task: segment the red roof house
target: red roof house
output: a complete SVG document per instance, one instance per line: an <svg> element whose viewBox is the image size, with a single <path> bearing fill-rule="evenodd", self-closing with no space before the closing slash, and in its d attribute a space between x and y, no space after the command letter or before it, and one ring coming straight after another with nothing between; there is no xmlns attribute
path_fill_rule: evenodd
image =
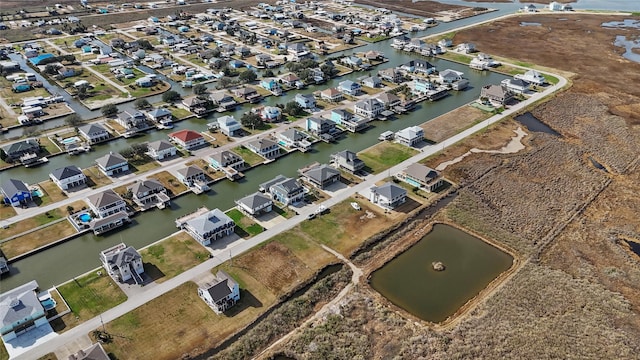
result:
<svg viewBox="0 0 640 360"><path fill-rule="evenodd" d="M204 137L198 132L191 130L185 129L169 134L170 140L180 146L187 150L195 149L202 146L206 144Z"/></svg>

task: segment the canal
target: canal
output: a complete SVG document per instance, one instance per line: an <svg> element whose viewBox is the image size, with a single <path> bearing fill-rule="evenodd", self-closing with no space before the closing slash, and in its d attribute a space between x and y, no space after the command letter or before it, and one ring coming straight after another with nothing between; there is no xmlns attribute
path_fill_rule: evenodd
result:
<svg viewBox="0 0 640 360"><path fill-rule="evenodd" d="M412 314L426 321L437 323L443 321L453 314L470 299L475 296L499 275L511 267L513 259L510 255L471 235L454 227L442 224L436 224L431 231L414 245L371 275L370 280L371 286L393 303ZM443 271L435 271L432 264L440 261L445 266Z"/></svg>

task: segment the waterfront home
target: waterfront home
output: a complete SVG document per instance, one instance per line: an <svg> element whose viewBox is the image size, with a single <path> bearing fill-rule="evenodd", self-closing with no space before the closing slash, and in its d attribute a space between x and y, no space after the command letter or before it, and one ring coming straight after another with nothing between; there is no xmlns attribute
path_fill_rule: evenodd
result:
<svg viewBox="0 0 640 360"><path fill-rule="evenodd" d="M361 85L357 83L350 80L346 80L339 83L338 90L344 94L352 96L358 96L361 91Z"/></svg>
<svg viewBox="0 0 640 360"><path fill-rule="evenodd" d="M174 156L177 154L177 150L175 146L165 140L158 140L148 144L148 155L152 158L156 160L163 160Z"/></svg>
<svg viewBox="0 0 640 360"><path fill-rule="evenodd" d="M155 84L156 79L152 76L145 76L135 80L135 84L140 87L144 88L151 87Z"/></svg>
<svg viewBox="0 0 640 360"><path fill-rule="evenodd" d="M202 184L206 183L206 177L204 171L199 167L194 165L190 165L190 166L177 170L177 179L189 187L197 186L198 184Z"/></svg>
<svg viewBox="0 0 640 360"><path fill-rule="evenodd" d="M365 164L362 160L358 158L356 153L348 150L344 150L331 155L331 160L339 169L343 169L351 173L356 173L364 169Z"/></svg>
<svg viewBox="0 0 640 360"><path fill-rule="evenodd" d="M490 102L500 106L504 105L513 99L513 93L508 90L506 86L502 85L489 84L482 87L480 97L482 99L488 99Z"/></svg>
<svg viewBox="0 0 640 360"><path fill-rule="evenodd" d="M196 149L203 146L207 144L204 137L198 132L191 130L185 129L169 134L170 141L171 141L183 148L187 150L191 150Z"/></svg>
<svg viewBox="0 0 640 360"><path fill-rule="evenodd" d="M142 257L136 249L123 243L121 243L105 250L100 253L100 259L104 268L114 280L123 283L133 279L136 284L142 284L143 280L140 275L144 273Z"/></svg>
<svg viewBox="0 0 640 360"><path fill-rule="evenodd" d="M273 57L267 54L260 53L260 54L255 55L255 59L258 66L265 66L268 62L273 61Z"/></svg>
<svg viewBox="0 0 640 360"><path fill-rule="evenodd" d="M320 136L321 135L330 135L336 131L335 127L336 123L332 121L322 118L310 117L305 120L305 129L313 134Z"/></svg>
<svg viewBox="0 0 640 360"><path fill-rule="evenodd" d="M240 132L242 128L240 123L232 116L220 116L217 120L218 127L222 133L228 136L236 136Z"/></svg>
<svg viewBox="0 0 640 360"><path fill-rule="evenodd" d="M513 77L516 79L520 79L532 84L542 86L540 85L545 85L546 81L545 77L538 72L534 70L529 70L523 74L518 74Z"/></svg>
<svg viewBox="0 0 640 360"><path fill-rule="evenodd" d="M381 113L385 110L383 103L374 98L370 98L358 101L354 105L354 110L356 115L369 119L373 119L377 117Z"/></svg>
<svg viewBox="0 0 640 360"><path fill-rule="evenodd" d="M418 144L424 140L424 131L421 127L417 126L412 126L401 130L395 133L394 137L396 142L406 146L412 147Z"/></svg>
<svg viewBox="0 0 640 360"><path fill-rule="evenodd" d="M216 314L220 314L235 305L240 299L239 284L231 278L227 273L220 269L216 274L213 281L198 288L198 296L203 299L203 301L213 309Z"/></svg>
<svg viewBox="0 0 640 360"><path fill-rule="evenodd" d="M320 189L323 189L336 182L341 179L341 175L340 171L326 164L316 164L307 168L299 170L301 177L314 186Z"/></svg>
<svg viewBox="0 0 640 360"><path fill-rule="evenodd" d="M146 115L149 119L155 123L161 124L165 125L171 123L173 115L168 109L162 107L158 107L151 110L146 113Z"/></svg>
<svg viewBox="0 0 640 360"><path fill-rule="evenodd" d="M438 41L438 46L440 46L442 48L448 48L453 46L453 43L451 39L445 38Z"/></svg>
<svg viewBox="0 0 640 360"><path fill-rule="evenodd" d="M313 79L314 83L316 84L320 84L324 82L325 80L325 75L323 71L318 67L314 68L310 68L309 71L309 78Z"/></svg>
<svg viewBox="0 0 640 360"><path fill-rule="evenodd" d="M267 159L271 159L276 157L280 154L280 149L277 143L271 140L264 138L260 139L256 139L246 144L247 148L257 154L262 156Z"/></svg>
<svg viewBox="0 0 640 360"><path fill-rule="evenodd" d="M3 203L16 207L25 205L32 201L32 193L29 189L26 183L20 180L14 179L8 179L4 181L3 180L0 190L3 196Z"/></svg>
<svg viewBox="0 0 640 360"><path fill-rule="evenodd" d="M266 183L260 185L260 189L266 189L273 199L285 205L295 204L303 200L305 195L304 189L298 180L279 175L278 177Z"/></svg>
<svg viewBox="0 0 640 360"><path fill-rule="evenodd" d="M331 112L330 119L335 123L339 125L340 125L347 121L351 120L354 116L351 112L345 109L332 109Z"/></svg>
<svg viewBox="0 0 640 360"><path fill-rule="evenodd" d="M261 96L254 87L246 86L245 87L241 87L237 89L233 90L234 95L242 99L250 102L254 102L262 98L261 97Z"/></svg>
<svg viewBox="0 0 640 360"><path fill-rule="evenodd" d="M388 69L383 69L378 71L378 77L384 81L390 82L395 84L399 84L403 82L404 80L403 74L401 72L394 68L386 68Z"/></svg>
<svg viewBox="0 0 640 360"><path fill-rule="evenodd" d="M109 140L110 136L109 132L102 126L98 124L87 124L78 128L79 135L86 139L89 143L94 144L102 141Z"/></svg>
<svg viewBox="0 0 640 360"><path fill-rule="evenodd" d="M326 101L333 102L338 102L343 100L344 99L344 95L336 88L327 88L329 89L321 90L320 95L321 99Z"/></svg>
<svg viewBox="0 0 640 360"><path fill-rule="evenodd" d="M413 80L412 92L417 94L420 95L427 94L428 92L435 91L437 87L436 86L435 84L428 80L418 79Z"/></svg>
<svg viewBox="0 0 640 360"><path fill-rule="evenodd" d="M503 86L509 91L515 94L523 94L528 91L529 87L529 83L521 79L503 79L505 80L501 81L501 85Z"/></svg>
<svg viewBox="0 0 640 360"><path fill-rule="evenodd" d="M81 350L76 353L69 355L69 358L66 360L110 360L110 358L100 343L99 342L94 344L87 348Z"/></svg>
<svg viewBox="0 0 640 360"><path fill-rule="evenodd" d="M0 332L3 342L6 343L36 328L40 328L45 330L34 332L34 334L42 334L54 333L46 317L46 312L43 306L40 302L37 296L38 283L34 280L29 282L18 287L0 294ZM28 343L31 343L37 339L30 338Z"/></svg>
<svg viewBox="0 0 640 360"><path fill-rule="evenodd" d="M112 176L123 173L129 171L129 165L126 159L121 155L117 153L109 152L109 153L95 160L99 168L104 174L108 176Z"/></svg>
<svg viewBox="0 0 640 360"><path fill-rule="evenodd" d="M239 209L244 212L253 216L258 216L272 211L273 203L272 199L258 192L247 196L235 201Z"/></svg>
<svg viewBox="0 0 640 360"><path fill-rule="evenodd" d="M74 165L69 165L64 167L55 169L49 176L54 183L62 190L68 190L71 188L80 186L86 184L87 178L80 168Z"/></svg>
<svg viewBox="0 0 640 360"><path fill-rule="evenodd" d="M261 109L260 114L261 119L265 122L275 122L279 121L282 117L282 112L280 108L273 106L266 106Z"/></svg>
<svg viewBox="0 0 640 360"><path fill-rule="evenodd" d="M315 109L316 105L316 101L314 96L311 94L305 94L297 93L294 99L294 101L300 105L303 109Z"/></svg>
<svg viewBox="0 0 640 360"><path fill-rule="evenodd" d="M208 101L206 99L202 99L196 95L195 95L184 98L182 101L182 105L186 107L189 111L197 115L205 113L207 110Z"/></svg>
<svg viewBox="0 0 640 360"><path fill-rule="evenodd" d="M472 53L476 51L476 48L474 44L472 43L462 43L457 46L457 51L462 52L467 54Z"/></svg>
<svg viewBox="0 0 640 360"><path fill-rule="evenodd" d="M156 206L163 209L165 205L169 203L170 199L164 186L158 181L154 179L145 179L137 182L127 188L128 191L131 191L133 201L139 206L144 209L147 209L151 207Z"/></svg>
<svg viewBox="0 0 640 360"><path fill-rule="evenodd" d="M111 189L110 189L88 196L88 205L95 215L100 218L104 218L117 213L126 213L126 202L115 192Z"/></svg>
<svg viewBox="0 0 640 360"><path fill-rule="evenodd" d="M342 57L341 61L343 64L349 67L358 68L363 65L363 60L360 58L356 56L347 56L343 58Z"/></svg>
<svg viewBox="0 0 640 360"><path fill-rule="evenodd" d="M391 210L397 207L405 202L407 195L407 191L403 188L397 185L392 182L387 182L380 186L374 186L370 188L369 196L369 200L373 203L378 205L383 208Z"/></svg>
<svg viewBox="0 0 640 360"><path fill-rule="evenodd" d="M276 135L276 136L280 145L290 148L298 147L302 149L303 151L307 149L311 146L311 142L307 141L308 136L304 133L295 129L289 129Z"/></svg>
<svg viewBox="0 0 640 360"><path fill-rule="evenodd" d="M265 78L260 81L260 86L267 90L271 92L275 95L278 96L282 94L282 90L279 83L273 78Z"/></svg>
<svg viewBox="0 0 640 360"><path fill-rule="evenodd" d="M146 128L146 117L144 113L138 111L134 112L125 111L117 115L116 122L127 130L136 129L141 129Z"/></svg>
<svg viewBox="0 0 640 360"><path fill-rule="evenodd" d="M12 162L18 160L22 157L26 155L38 155L41 151L40 143L35 139L26 139L28 140L23 140L13 143L2 148L3 157L6 162Z"/></svg>
<svg viewBox="0 0 640 360"><path fill-rule="evenodd" d="M311 55L308 48L302 43L297 42L299 43L294 43L286 45L287 49L287 51L291 56L292 54L292 60L295 61L308 57Z"/></svg>
<svg viewBox="0 0 640 360"><path fill-rule="evenodd" d="M450 84L457 81L461 80L464 73L457 71L449 69L446 69L446 70L439 72L438 77L440 83L443 84Z"/></svg>
<svg viewBox="0 0 640 360"><path fill-rule="evenodd" d="M431 74L435 72L436 68L434 65L423 59L414 59L400 66L400 69L409 72L414 73Z"/></svg>
<svg viewBox="0 0 640 360"><path fill-rule="evenodd" d="M213 105L218 107L219 111L226 111L234 109L238 103L236 101L231 95L227 94L226 90L221 91L217 91L210 94L209 97Z"/></svg>
<svg viewBox="0 0 640 360"><path fill-rule="evenodd" d="M377 88L382 86L382 81L379 77L375 76L369 76L361 80L361 84L368 87L373 88Z"/></svg>
<svg viewBox="0 0 640 360"><path fill-rule="evenodd" d="M405 35L401 35L394 38L391 46L395 48L397 48L401 49L411 41L411 38Z"/></svg>
<svg viewBox="0 0 640 360"><path fill-rule="evenodd" d="M413 186L418 187L427 191L432 192L443 184L443 179L441 173L431 168L419 163L415 163L410 165L405 169L396 175L397 178Z"/></svg>
<svg viewBox="0 0 640 360"><path fill-rule="evenodd" d="M386 109L392 109L396 107L401 105L401 99L396 95L392 93L384 92L375 97L375 99L381 103Z"/></svg>
<svg viewBox="0 0 640 360"><path fill-rule="evenodd" d="M231 168L237 171L242 170L245 166L245 162L241 156L231 151L227 150L223 150L223 151L215 153L208 157L208 161L211 167L218 170L222 170L226 168Z"/></svg>
<svg viewBox="0 0 640 360"><path fill-rule="evenodd" d="M282 83L283 84L289 87L296 87L296 83L300 81L299 77L293 73L289 73L283 75L279 78Z"/></svg>
<svg viewBox="0 0 640 360"><path fill-rule="evenodd" d="M204 214L187 221L182 225L183 229L187 231L191 236L203 246L207 246L211 244L211 242L223 237L230 235L234 232L236 225L233 220L217 208Z"/></svg>

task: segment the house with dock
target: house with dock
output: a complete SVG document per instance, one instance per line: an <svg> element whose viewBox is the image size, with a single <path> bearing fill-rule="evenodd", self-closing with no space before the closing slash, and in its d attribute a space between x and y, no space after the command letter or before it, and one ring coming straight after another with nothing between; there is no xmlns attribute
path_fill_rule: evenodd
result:
<svg viewBox="0 0 640 360"><path fill-rule="evenodd" d="M242 211L253 216L258 216L272 211L273 203L272 199L261 193L257 192L252 194L235 201L238 208Z"/></svg>
<svg viewBox="0 0 640 360"><path fill-rule="evenodd" d="M165 140L158 140L148 144L148 155L152 158L156 160L162 160L173 157L177 154L177 148L169 142Z"/></svg>
<svg viewBox="0 0 640 360"><path fill-rule="evenodd" d="M529 83L521 79L517 79L513 78L514 79L505 79L501 81L501 85L503 86L509 91L515 94L523 94L529 91Z"/></svg>
<svg viewBox="0 0 640 360"><path fill-rule="evenodd" d="M37 156L41 153L41 149L40 144L36 139L26 139L28 140L23 140L13 143L2 148L2 152L3 158L6 162L13 162L22 158L26 156Z"/></svg>
<svg viewBox="0 0 640 360"><path fill-rule="evenodd" d="M363 170L365 166L365 164L362 160L358 158L356 153L348 150L344 150L331 155L331 160L335 166L339 169L343 169L351 173L357 173Z"/></svg>
<svg viewBox="0 0 640 360"><path fill-rule="evenodd" d="M125 283L132 279L137 284L143 284L144 282L141 276L144 272L142 257L136 249L123 243L121 243L105 250L100 253L100 259L104 268L113 279L118 282Z"/></svg>
<svg viewBox="0 0 640 360"><path fill-rule="evenodd" d="M341 177L340 171L326 164L315 164L305 168L299 170L301 177L307 182L320 189L324 189L334 183L340 181Z"/></svg>
<svg viewBox="0 0 640 360"><path fill-rule="evenodd" d="M232 116L222 116L217 119L217 126L220 131L227 136L236 136L242 129L241 124Z"/></svg>
<svg viewBox="0 0 640 360"><path fill-rule="evenodd" d="M111 152L95 160L98 167L101 172L108 176L115 176L129 171L129 166L127 161L121 154Z"/></svg>
<svg viewBox="0 0 640 360"><path fill-rule="evenodd" d="M7 343L32 330L41 328L45 330L35 333L52 333L53 331L46 317L46 311L37 296L38 283L34 280L13 289L0 294L0 332L3 342ZM29 340L34 342L34 339Z"/></svg>
<svg viewBox="0 0 640 360"><path fill-rule="evenodd" d="M396 142L405 146L414 147L418 144L424 140L424 131L421 127L417 126L412 126L401 130L395 133L394 138Z"/></svg>
<svg viewBox="0 0 640 360"><path fill-rule="evenodd" d="M235 305L240 299L239 284L231 278L231 276L222 270L218 270L213 281L198 288L198 296L203 299L203 301L213 309L216 314L220 314Z"/></svg>
<svg viewBox="0 0 640 360"><path fill-rule="evenodd" d="M234 180L238 178L244 176L239 172L244 169L245 165L244 159L239 155L231 151L223 150L223 151L215 153L208 157L208 162L211 167L217 170L223 171L229 180Z"/></svg>
<svg viewBox="0 0 640 360"><path fill-rule="evenodd" d="M167 109L162 107L158 107L146 112L146 116L147 116L149 120L157 124L167 125L171 123L173 116L171 112Z"/></svg>
<svg viewBox="0 0 640 360"><path fill-rule="evenodd" d="M87 202L91 211L92 211L96 218L91 221L89 224L95 235L101 234L110 230L121 226L130 221L127 211L127 206L125 201L116 193L113 190L109 189L102 192L88 196Z"/></svg>
<svg viewBox="0 0 640 360"><path fill-rule="evenodd" d="M276 136L278 140L279 144L287 148L299 148L302 152L306 151L310 148L312 144L308 140L308 135L296 129L293 128L277 134Z"/></svg>
<svg viewBox="0 0 640 360"><path fill-rule="evenodd" d="M48 174L51 179L61 190L65 191L71 188L78 187L86 184L87 178L80 168L74 165L70 165L61 168L55 169L52 173Z"/></svg>
<svg viewBox="0 0 640 360"><path fill-rule="evenodd" d="M405 169L396 175L396 178L409 184L412 186L420 188L430 192L434 191L444 183L442 175L440 172L422 164L418 163L415 163L410 165Z"/></svg>
<svg viewBox="0 0 640 360"><path fill-rule="evenodd" d="M91 144L93 144L108 140L111 136L109 132L102 126L98 124L88 124L78 128L78 134Z"/></svg>
<svg viewBox="0 0 640 360"><path fill-rule="evenodd" d="M374 186L369 189L369 200L374 204L378 205L382 208L392 210L406 202L407 192L405 189L391 182L387 182L380 186Z"/></svg>
<svg viewBox="0 0 640 360"><path fill-rule="evenodd" d="M265 78L267 79L263 79L259 82L261 87L279 97L282 93L282 89L280 85L276 79L272 78Z"/></svg>
<svg viewBox="0 0 640 360"><path fill-rule="evenodd" d="M404 81L404 77L402 73L398 70L394 68L386 68L388 69L383 69L378 71L378 76L381 80L389 82L395 84L399 84L403 82Z"/></svg>
<svg viewBox="0 0 640 360"><path fill-rule="evenodd" d="M360 100L354 104L354 111L356 115L368 119L374 119L380 115L385 109L384 104L376 99L378 98L367 98L369 99Z"/></svg>
<svg viewBox="0 0 640 360"><path fill-rule="evenodd" d="M280 149L279 145L275 142L269 139L263 138L257 139L249 142L246 145L247 148L257 154L267 159L273 159L277 157L280 153Z"/></svg>
<svg viewBox="0 0 640 360"><path fill-rule="evenodd" d="M207 246L216 240L232 234L235 229L235 225L234 221L220 210L219 209L215 209L187 220L181 224L181 227L203 246Z"/></svg>
<svg viewBox="0 0 640 360"><path fill-rule="evenodd" d="M322 118L312 117L308 117L305 122L305 130L315 135L320 136L326 135L330 136L336 132L336 126L335 128L336 123L330 120Z"/></svg>
<svg viewBox="0 0 640 360"><path fill-rule="evenodd" d="M149 209L153 207L164 208L170 201L166 188L158 181L154 179L146 179L137 182L133 185L127 188L127 190L131 191L133 201L143 210Z"/></svg>
<svg viewBox="0 0 640 360"><path fill-rule="evenodd" d="M203 192L209 190L206 179L206 176L203 170L197 166L191 165L184 168L178 169L176 173L177 179L188 187L194 189L198 193Z"/></svg>
<svg viewBox="0 0 640 360"><path fill-rule="evenodd" d="M198 132L189 129L185 129L169 134L170 141L171 141L178 145L186 150L193 150L201 147L207 144L203 135Z"/></svg>
<svg viewBox="0 0 640 360"><path fill-rule="evenodd" d="M298 203L304 200L305 192L303 187L297 179L289 178L279 175L267 182L261 184L259 188L261 192L269 193L271 195L272 199L286 205Z"/></svg>
<svg viewBox="0 0 640 360"><path fill-rule="evenodd" d="M327 88L329 89L322 90L320 93L320 98L323 100L334 103L337 102L344 100L344 96L342 92L341 92L336 88Z"/></svg>
<svg viewBox="0 0 640 360"><path fill-rule="evenodd" d="M14 179L8 179L2 182L0 190L3 196L3 203L12 206L17 207L21 206L26 205L33 199L31 190L28 188L27 184L20 180Z"/></svg>
<svg viewBox="0 0 640 360"><path fill-rule="evenodd" d="M233 90L234 95L239 98L243 100L247 101L251 103L254 103L262 99L262 97L257 91L255 88L248 86L244 86L246 87L241 87L237 89Z"/></svg>
<svg viewBox="0 0 640 360"><path fill-rule="evenodd" d="M544 85L546 82L546 80L544 76L535 70L529 70L522 74L518 74L513 77L516 79L520 79L532 84L540 86Z"/></svg>
<svg viewBox="0 0 640 360"><path fill-rule="evenodd" d="M342 93L346 95L354 96L358 96L362 90L362 86L359 84L350 80L347 80L340 82L338 86L338 90Z"/></svg>

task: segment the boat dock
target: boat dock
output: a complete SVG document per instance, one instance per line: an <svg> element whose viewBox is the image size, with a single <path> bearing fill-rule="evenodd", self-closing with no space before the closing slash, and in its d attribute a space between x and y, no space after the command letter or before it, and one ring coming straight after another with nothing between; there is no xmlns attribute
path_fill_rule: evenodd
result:
<svg viewBox="0 0 640 360"><path fill-rule="evenodd" d="M209 209L206 207L202 207L200 208L199 208L195 211L191 213L185 215L175 220L176 227L181 228L182 228L185 223L209 212Z"/></svg>

